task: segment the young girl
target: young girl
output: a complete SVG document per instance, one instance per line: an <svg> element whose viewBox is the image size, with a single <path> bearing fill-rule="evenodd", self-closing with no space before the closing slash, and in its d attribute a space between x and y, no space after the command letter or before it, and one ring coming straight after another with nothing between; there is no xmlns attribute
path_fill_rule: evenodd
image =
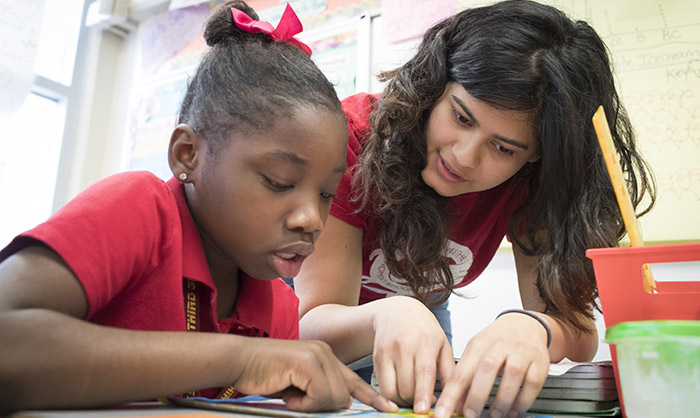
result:
<svg viewBox="0 0 700 418"><path fill-rule="evenodd" d="M333 87L309 58L307 47L289 35L300 31L300 23L290 8L274 34L244 2L234 2L221 8L209 21L203 36L211 47L190 82L180 112L180 123L172 133L168 154L174 178L165 183L146 171L117 174L93 185L41 225L21 235L0 253L0 410L99 406L179 394L229 398L239 393L283 396L290 409L309 411L347 407L353 396L386 412L397 409L338 361L325 343L283 340L298 338L298 301L288 286L276 278L296 275L324 226L333 197L344 170L347 141L346 121Z"/></svg>
<svg viewBox="0 0 700 418"><path fill-rule="evenodd" d="M340 359L348 363L371 353L382 394L422 413L430 407L436 374L444 386L434 414L446 418L454 410L470 418L481 414L498 373L503 377L489 413L494 417L523 414L534 401L547 375L549 364L567 357L575 361L589 361L596 353L598 340L593 317L597 292L591 264L584 255L587 248L616 246L625 230L591 121L597 106L604 105L635 207L646 194L653 205L655 194L653 179L637 149L632 129L616 91L606 46L586 22L573 22L557 9L530 1L504 1L489 6L466 10L428 30L415 56L398 69L382 74L381 80L388 82L381 97L360 94L343 101L350 131L346 173L332 206L330 218L314 253L294 281L301 305L301 338L319 338L329 343ZM446 334L425 305L440 305L458 288L473 282L491 260L505 235L512 242L523 309L508 309L468 343L456 367Z"/></svg>

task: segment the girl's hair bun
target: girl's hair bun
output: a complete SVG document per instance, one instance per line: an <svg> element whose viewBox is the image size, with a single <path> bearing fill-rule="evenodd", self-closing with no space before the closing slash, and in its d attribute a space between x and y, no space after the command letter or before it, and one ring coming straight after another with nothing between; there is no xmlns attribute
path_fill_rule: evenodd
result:
<svg viewBox="0 0 700 418"><path fill-rule="evenodd" d="M203 34L205 41L208 46L212 47L218 44L226 43L239 40L244 33L234 24L232 14L230 8L234 7L242 11L255 20L259 20L257 13L243 1L228 1L217 9L208 20ZM245 34L250 35L246 31Z"/></svg>

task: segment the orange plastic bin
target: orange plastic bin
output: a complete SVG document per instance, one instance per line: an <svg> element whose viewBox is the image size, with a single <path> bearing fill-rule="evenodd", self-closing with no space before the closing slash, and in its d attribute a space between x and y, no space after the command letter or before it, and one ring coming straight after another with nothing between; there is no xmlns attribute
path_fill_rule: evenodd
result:
<svg viewBox="0 0 700 418"><path fill-rule="evenodd" d="M645 292L643 286L642 264L700 261L700 243L594 249L587 250L586 255L592 260L600 298L600 302L606 329L621 322L655 320L700 320L700 274L697 281L656 281L657 292L652 294ZM615 346L610 346L617 387L624 414L624 405L617 366Z"/></svg>

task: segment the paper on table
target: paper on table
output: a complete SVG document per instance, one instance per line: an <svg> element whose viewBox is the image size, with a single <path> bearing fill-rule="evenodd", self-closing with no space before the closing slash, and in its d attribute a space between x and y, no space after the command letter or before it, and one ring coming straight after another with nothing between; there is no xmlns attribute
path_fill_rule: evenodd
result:
<svg viewBox="0 0 700 418"><path fill-rule="evenodd" d="M174 404L187 407L208 409L249 414L289 418L315 418L332 415L326 412L315 413L294 411L287 408L283 400L270 398L259 396L246 396L246 397L234 399L212 399L196 397L186 398L168 398L168 401ZM380 413L371 407L362 403L355 401L350 408L340 410L331 414L334 416L347 416L373 414Z"/></svg>
<svg viewBox="0 0 700 418"><path fill-rule="evenodd" d="M578 371L581 372L587 372L606 375L607 376L612 376L612 361L586 362L573 362L566 358L558 363L554 363L550 364L549 371L549 376L560 376L575 368L578 368L574 372Z"/></svg>
<svg viewBox="0 0 700 418"><path fill-rule="evenodd" d="M168 398L173 404L193 408L199 408L236 413L240 416L255 415L288 418L307 418L360 416L364 418L386 418L390 417L427 418L433 416L432 411L427 414L415 414L412 409L402 408L396 413L386 413L378 411L362 403L355 401L350 408L340 410L332 412L300 412L288 410L282 400L269 398L261 396L248 396L243 398L218 400L203 398ZM541 415L534 413L528 413L522 418L552 418L552 415ZM481 416L486 418L489 412L485 409Z"/></svg>

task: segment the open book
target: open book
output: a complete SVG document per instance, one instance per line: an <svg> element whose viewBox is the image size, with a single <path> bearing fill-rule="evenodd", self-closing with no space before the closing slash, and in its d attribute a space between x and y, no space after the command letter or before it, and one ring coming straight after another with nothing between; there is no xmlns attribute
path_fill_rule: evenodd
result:
<svg viewBox="0 0 700 418"><path fill-rule="evenodd" d="M258 396L248 396L241 398L224 400L201 398L168 398L169 403L178 406L201 409L227 412L236 417L245 418L268 417L295 418L402 418L410 417L417 418L428 418L433 416L431 411L428 415L414 413L411 409L403 408L395 413L382 413L355 400L350 408L329 412L301 412L289 410L281 399L275 399ZM528 413L522 418L553 418L559 415L547 414ZM489 418L488 410L484 410L480 418Z"/></svg>
<svg viewBox="0 0 700 418"><path fill-rule="evenodd" d="M246 397L234 399L210 399L197 397L191 398L182 398L172 397L168 398L169 403L184 407L205 409L229 412L237 414L238 417L253 416L261 416L291 418L310 418L360 416L367 418L381 416L382 414L371 407L356 401L352 405L350 408L340 410L332 413L326 412L300 412L287 409L284 402L280 399L269 398L261 396L246 396Z"/></svg>
<svg viewBox="0 0 700 418"><path fill-rule="evenodd" d="M550 365L550 373L539 396L525 417L532 418L540 418L572 414L586 416L605 416L620 415L620 410L611 362L577 363L566 362ZM243 398L221 400L201 398L167 398L170 403L180 406L230 412L242 417L258 415L275 417L296 418L347 417L377 418L395 416L416 416L411 409L402 409L396 414L381 413L368 406L356 401L348 408L333 412L321 412L313 413L292 411L287 408L282 400L256 396L248 396ZM492 391L492 398L495 394L500 381L497 380ZM373 385L377 389L376 375L372 375ZM441 391L439 381L436 386L436 396ZM488 411L484 410L482 417L488 417Z"/></svg>

